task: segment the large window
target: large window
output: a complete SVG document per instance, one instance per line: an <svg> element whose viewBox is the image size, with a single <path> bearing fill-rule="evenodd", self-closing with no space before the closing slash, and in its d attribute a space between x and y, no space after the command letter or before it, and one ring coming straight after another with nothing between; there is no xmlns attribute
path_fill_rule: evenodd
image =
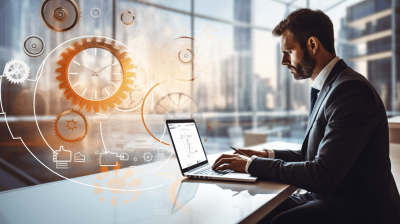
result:
<svg viewBox="0 0 400 224"><path fill-rule="evenodd" d="M169 85L159 89L159 97L155 92L148 95L146 100L160 98L152 103L145 103L149 108L162 110L163 104L169 99L186 97L193 104L189 107L198 124L205 148L209 153L227 150L228 146L245 147L245 133L266 133L266 141L282 141L302 143L308 121L310 88L313 83L309 80L296 81L281 62L280 38L271 36L273 28L291 12L299 8L321 9L330 17L334 25L336 52L351 67L368 78L381 95L389 114L395 114L400 104L395 97L398 91L391 67L393 54L391 1L377 0L294 1L284 0L185 0L76 0L81 16L77 26L66 32L53 31L45 24L38 11L43 1L19 0L0 0L0 65L4 67L11 60L20 59L30 67L29 79L16 85L2 76L1 85L2 108L8 119L0 118L0 157L24 172L43 183L57 178L50 175L38 175L39 171L48 172L28 153L21 141L12 139L9 129L14 137L21 137L37 158L51 164L53 159L48 154L48 146L61 144L55 137L53 123L60 111L77 106L72 104L73 99L66 100L64 92L58 85L56 67L44 67L43 74L38 73L45 58L54 50L45 63L56 65L65 49L73 44L72 39L90 36L106 37L124 45L135 52L136 86L132 86L137 95L129 95L127 107L141 103L152 86L158 83ZM91 111L86 114L93 123L85 140L71 147L75 150L81 149L90 157L95 158L102 148L109 147L118 152L129 151L130 161L137 157L140 163L146 162L140 149L157 150L161 147L150 133L160 142L170 137L163 132L163 118L144 114L143 119L148 119L149 133L144 128L139 108L123 115ZM40 36L45 42L45 51L40 57L30 57L23 49L23 42L31 35ZM71 177L98 172L97 160L92 165L68 171ZM136 17L131 25L121 17L127 10ZM195 62L190 62L190 52L196 52ZM196 63L191 67L181 67L182 63ZM43 129L40 133L36 124L36 119ZM40 84L36 85L41 74ZM45 138L53 139L46 143ZM124 166L133 165L126 162Z"/></svg>

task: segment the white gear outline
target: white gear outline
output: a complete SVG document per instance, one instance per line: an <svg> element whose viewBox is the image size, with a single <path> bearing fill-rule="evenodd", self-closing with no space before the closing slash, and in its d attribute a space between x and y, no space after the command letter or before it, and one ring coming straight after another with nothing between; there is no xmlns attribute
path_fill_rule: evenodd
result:
<svg viewBox="0 0 400 224"><path fill-rule="evenodd" d="M29 66L23 61L19 59L14 59L7 63L6 63L3 74L6 78L8 80L13 83L17 83L17 84L21 83L26 80L27 80L28 77L30 72ZM17 78L12 77L17 74ZM18 75L21 75L20 79L19 77L18 79ZM16 64L18 64L18 67L16 67ZM22 66L22 69L19 67ZM23 70L24 72L21 71ZM13 69L12 67L13 65Z"/></svg>
<svg viewBox="0 0 400 224"><path fill-rule="evenodd" d="M145 152L143 156L144 160L144 161L149 162L151 161L153 157L151 153L149 152ZM146 155L149 155L151 157L148 159L146 159Z"/></svg>

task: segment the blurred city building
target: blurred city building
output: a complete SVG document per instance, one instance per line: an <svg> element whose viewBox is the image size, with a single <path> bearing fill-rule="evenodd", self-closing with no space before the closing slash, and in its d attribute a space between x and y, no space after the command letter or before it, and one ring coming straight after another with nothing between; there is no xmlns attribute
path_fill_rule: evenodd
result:
<svg viewBox="0 0 400 224"><path fill-rule="evenodd" d="M399 19L400 13L398 5L400 1L382 0L366 0L353 5L347 8L346 13L346 17L342 19L341 24L340 38L338 46L338 54L343 58L357 71L366 76L378 92L382 99L389 115L397 113L400 108L399 98L397 96L400 91L400 72L398 68L400 54L399 35ZM393 2L397 5L392 8Z"/></svg>

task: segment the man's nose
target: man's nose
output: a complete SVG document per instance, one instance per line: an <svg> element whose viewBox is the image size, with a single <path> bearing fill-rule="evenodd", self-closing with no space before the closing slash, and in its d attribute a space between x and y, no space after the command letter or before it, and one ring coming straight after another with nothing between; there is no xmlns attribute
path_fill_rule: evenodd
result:
<svg viewBox="0 0 400 224"><path fill-rule="evenodd" d="M291 63L291 62L288 58L284 56L283 58L282 56L282 59L281 64L284 65L290 65Z"/></svg>

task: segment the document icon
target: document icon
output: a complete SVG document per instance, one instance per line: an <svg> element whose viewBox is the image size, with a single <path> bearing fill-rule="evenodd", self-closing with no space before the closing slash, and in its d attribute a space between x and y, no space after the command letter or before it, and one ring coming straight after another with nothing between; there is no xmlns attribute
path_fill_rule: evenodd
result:
<svg viewBox="0 0 400 224"><path fill-rule="evenodd" d="M83 155L79 152L75 154L74 157L74 162L85 162L85 155Z"/></svg>
<svg viewBox="0 0 400 224"><path fill-rule="evenodd" d="M158 148L158 156L164 156L164 149L162 148Z"/></svg>
<svg viewBox="0 0 400 224"><path fill-rule="evenodd" d="M117 166L117 153L107 152L105 153L100 153L100 166Z"/></svg>
<svg viewBox="0 0 400 224"><path fill-rule="evenodd" d="M159 205L155 205L154 208L154 214L167 214L167 206L166 206L162 204L157 204Z"/></svg>

